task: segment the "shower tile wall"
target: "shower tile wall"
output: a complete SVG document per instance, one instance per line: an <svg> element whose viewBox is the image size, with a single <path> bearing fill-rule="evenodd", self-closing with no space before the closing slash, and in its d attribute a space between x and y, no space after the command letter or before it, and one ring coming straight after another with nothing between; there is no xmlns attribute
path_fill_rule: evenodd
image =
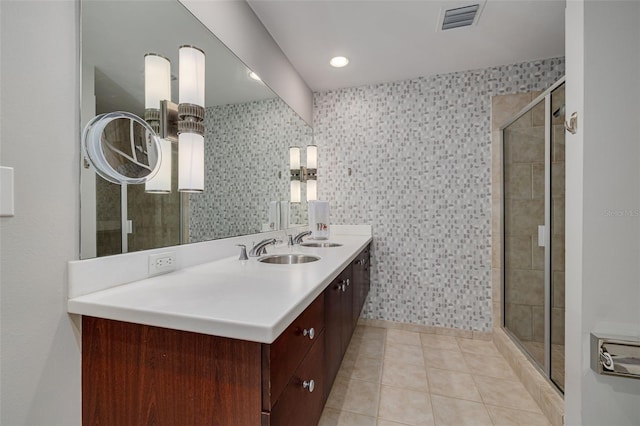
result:
<svg viewBox="0 0 640 426"><path fill-rule="evenodd" d="M491 96L510 93L524 93L546 89L564 74L564 58L550 59L319 93L315 93L314 133L319 152L318 192L320 198L331 202L331 222L335 224L369 223L373 225L374 243L371 275L372 287L364 312L367 318L489 332L492 327L492 190Z"/></svg>
<svg viewBox="0 0 640 426"><path fill-rule="evenodd" d="M294 111L278 98L254 102L208 107L205 111L205 192L201 194L191 194L189 198L189 212L190 218L189 241L194 242L260 232L262 224L268 223L268 207L271 200L288 201L290 180L288 147L293 146L305 146L312 143L311 130ZM307 223L306 202L291 205L291 224ZM304 184L303 188L302 199L305 199Z"/></svg>

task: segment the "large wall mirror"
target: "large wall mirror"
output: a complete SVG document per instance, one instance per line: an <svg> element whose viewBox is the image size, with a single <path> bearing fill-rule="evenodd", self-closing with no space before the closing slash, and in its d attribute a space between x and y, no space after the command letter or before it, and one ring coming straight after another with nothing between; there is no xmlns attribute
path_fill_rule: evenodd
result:
<svg viewBox="0 0 640 426"><path fill-rule="evenodd" d="M307 222L307 206L302 193L302 203L288 203L290 193L289 147L312 145L312 130L294 111L262 82L251 77L249 69L177 0L141 1L105 1L83 0L81 4L82 28L82 127L99 114L123 110L144 118L145 99L144 58L148 52L163 55L171 61L171 100L178 104L178 52L181 45L195 45L206 54L205 101L205 175L204 192L195 194L177 191L177 143L172 143L172 192L163 194L145 192L145 185L115 184L101 178L87 161L83 161L81 176L81 259L256 233L273 229L274 204L279 203L289 211L287 223L291 226Z"/></svg>

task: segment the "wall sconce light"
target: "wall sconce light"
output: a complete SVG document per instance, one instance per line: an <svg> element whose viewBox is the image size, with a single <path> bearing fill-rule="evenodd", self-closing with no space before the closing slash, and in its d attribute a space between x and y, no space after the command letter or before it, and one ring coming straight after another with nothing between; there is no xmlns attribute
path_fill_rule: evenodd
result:
<svg viewBox="0 0 640 426"><path fill-rule="evenodd" d="M300 189L301 170L300 159L300 147L289 147L291 179L290 182L290 188L291 196L290 201L294 203L299 203L301 198Z"/></svg>
<svg viewBox="0 0 640 426"><path fill-rule="evenodd" d="M178 126L178 153L179 163L178 190L184 192L203 192L204 188L204 129L205 65L205 53L200 49L194 46L182 45L179 50L179 97L178 115L179 119Z"/></svg>
<svg viewBox="0 0 640 426"><path fill-rule="evenodd" d="M312 201L317 200L317 145L309 145L306 150L307 160L306 176L307 188L307 201Z"/></svg>
<svg viewBox="0 0 640 426"><path fill-rule="evenodd" d="M301 200L301 182L307 182L306 193L306 197L307 201L317 200L317 145L310 145L306 147L307 167L301 166L300 159L300 147L289 147L291 180L290 184L291 196L290 201L293 203L299 203Z"/></svg>
<svg viewBox="0 0 640 426"><path fill-rule="evenodd" d="M162 142L162 160L161 171L145 187L146 192L165 193L171 192L171 142L178 142L178 191L199 193L204 191L204 138L205 72L205 53L195 46L184 45L179 48L179 106L171 102L171 77L169 60L157 54L145 54L145 119L161 136L167 142Z"/></svg>
<svg viewBox="0 0 640 426"><path fill-rule="evenodd" d="M144 74L145 78L145 120L156 133L161 136L160 143L160 167L156 175L145 183L145 192L165 194L171 192L172 149L170 140L165 139L161 133L160 118L160 111L162 101L171 99L171 76L170 63L169 59L161 55L150 53L145 55L144 59L145 63L145 70Z"/></svg>

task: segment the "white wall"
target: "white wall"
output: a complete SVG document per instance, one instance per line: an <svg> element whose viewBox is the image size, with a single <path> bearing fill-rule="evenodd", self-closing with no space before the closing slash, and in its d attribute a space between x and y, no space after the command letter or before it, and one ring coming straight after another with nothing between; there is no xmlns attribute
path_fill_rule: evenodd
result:
<svg viewBox="0 0 640 426"><path fill-rule="evenodd" d="M78 258L78 173L79 148L77 31L78 27L77 4L72 1L4 1L0 2L1 18L1 164L15 168L16 217L0 219L1 245L0 275L1 285L1 412L0 423L4 425L78 425L81 419L80 350L76 329L66 311L66 261Z"/></svg>
<svg viewBox="0 0 640 426"><path fill-rule="evenodd" d="M637 425L640 420L640 383L634 380L596 375L589 367L589 332L594 331L640 334L640 218L638 214L640 207L640 3L623 1L593 1L569 0L567 6L567 113L579 112L578 134L567 136L567 281L566 285L567 315L566 411L565 422L569 425Z"/></svg>
<svg viewBox="0 0 640 426"><path fill-rule="evenodd" d="M309 125L313 126L313 97L311 91L250 7L244 0L203 1L199 0L180 0L186 7L250 68L260 76L262 80L305 120Z"/></svg>

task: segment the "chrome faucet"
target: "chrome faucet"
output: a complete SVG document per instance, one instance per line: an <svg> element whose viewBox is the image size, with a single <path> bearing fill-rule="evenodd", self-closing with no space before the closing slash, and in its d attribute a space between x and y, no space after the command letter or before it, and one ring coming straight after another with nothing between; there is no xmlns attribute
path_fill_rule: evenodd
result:
<svg viewBox="0 0 640 426"><path fill-rule="evenodd" d="M256 244L255 245L249 252L249 256L253 257L257 257L266 254L266 246L270 244L274 244L274 245L279 241L274 238L269 238L271 239L265 239Z"/></svg>
<svg viewBox="0 0 640 426"><path fill-rule="evenodd" d="M311 231L304 231L306 232L302 232L296 235L293 240L294 244L298 244L302 243L304 237L310 235L311 235Z"/></svg>

